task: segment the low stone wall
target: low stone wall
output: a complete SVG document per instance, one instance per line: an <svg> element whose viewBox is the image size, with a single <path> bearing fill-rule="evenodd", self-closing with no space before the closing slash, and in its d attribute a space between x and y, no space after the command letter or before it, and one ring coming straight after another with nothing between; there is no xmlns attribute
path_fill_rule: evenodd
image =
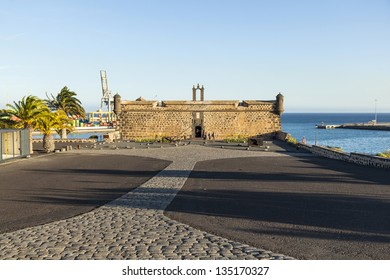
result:
<svg viewBox="0 0 390 280"><path fill-rule="evenodd" d="M308 150L314 154L333 159L346 161L350 161L350 154L342 151L339 151L325 147L313 145L314 146L300 144L301 147L307 150Z"/></svg>
<svg viewBox="0 0 390 280"><path fill-rule="evenodd" d="M85 143L93 143L98 141L95 139L53 139L55 143L76 143L80 142ZM33 138L32 143L43 143L43 139L34 139Z"/></svg>
<svg viewBox="0 0 390 280"><path fill-rule="evenodd" d="M351 153L350 156L350 161L358 164L383 168L390 168L390 159L376 156L372 156L364 154L355 153Z"/></svg>
<svg viewBox="0 0 390 280"><path fill-rule="evenodd" d="M285 141L290 137L292 136L288 133L282 131L278 131L276 134L277 139L282 140L280 141Z"/></svg>
<svg viewBox="0 0 390 280"><path fill-rule="evenodd" d="M381 157L364 154L356 153L347 153L342 151L338 151L325 147L313 145L311 146L309 145L299 144L299 148L309 151L314 154L325 157L333 159L340 160L352 163L366 166L370 166L380 168L390 168L390 159Z"/></svg>

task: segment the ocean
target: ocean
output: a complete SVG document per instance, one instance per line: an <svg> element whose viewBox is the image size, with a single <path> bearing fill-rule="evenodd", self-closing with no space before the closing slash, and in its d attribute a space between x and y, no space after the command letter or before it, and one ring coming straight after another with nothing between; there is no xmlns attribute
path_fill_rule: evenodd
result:
<svg viewBox="0 0 390 280"><path fill-rule="evenodd" d="M390 131L347 129L317 129L314 125L323 123L328 124L361 123L367 123L375 118L374 114L364 113L284 113L281 118L283 131L289 133L300 142L304 136L309 144L315 144L325 146L338 147L347 152L355 152L371 154L375 154L390 150ZM377 113L377 122L390 122L390 114Z"/></svg>
<svg viewBox="0 0 390 280"><path fill-rule="evenodd" d="M88 139L92 136L96 136L98 137L98 141L102 141L103 139L103 134L105 133L99 132L92 132L88 133L71 133L67 135L67 139L71 140L82 139ZM40 134L33 134L33 139L42 139L44 135ZM56 139L60 139L60 135L53 133L53 138Z"/></svg>

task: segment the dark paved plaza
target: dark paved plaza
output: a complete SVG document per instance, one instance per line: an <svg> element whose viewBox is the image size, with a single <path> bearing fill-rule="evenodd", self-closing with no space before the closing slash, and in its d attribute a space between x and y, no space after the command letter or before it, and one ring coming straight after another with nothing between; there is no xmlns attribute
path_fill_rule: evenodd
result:
<svg viewBox="0 0 390 280"><path fill-rule="evenodd" d="M319 157L275 143L270 145L269 152L230 145L221 147L216 143L210 147L198 145L155 147L133 143L129 150L127 142L123 148L116 144L97 149L92 147L77 151L40 156L2 164L0 170L0 232L7 236L7 250L3 257L38 258L93 258L97 259L137 257L141 259L156 258L243 258L276 258L288 256L300 259L390 259L390 178L388 170L371 168ZM62 239L53 245L61 254L40 251L41 238L48 240L55 238ZM137 250L133 252L122 251L120 243L125 239L151 251ZM247 252L235 255L236 250L243 247L236 242L263 249L248 257ZM153 239L173 244L178 252L171 256L170 250L153 243ZM195 255L188 255L185 239L196 233L193 243ZM29 238L34 246L34 254L30 255L23 242L24 238ZM227 252L211 241L219 239L230 248ZM100 241L104 243L104 255L95 251ZM120 255L115 255L110 249L113 241ZM75 238L69 246L63 241L70 237ZM83 253L78 247L89 248L87 253ZM206 247L198 252L200 241ZM126 203L118 198L126 194ZM90 235L95 243L88 244ZM163 175L156 175L164 168ZM84 236L84 230L91 233Z"/></svg>
<svg viewBox="0 0 390 280"><path fill-rule="evenodd" d="M166 216L201 229L219 235L302 259L390 259L390 171L360 166L323 158L293 156L269 158L264 157L227 159L198 162L186 183L165 212Z"/></svg>
<svg viewBox="0 0 390 280"><path fill-rule="evenodd" d="M142 184L167 166L170 162L146 157L111 155L85 155L61 153L11 163L0 167L0 232L6 232L72 217L90 211L119 197Z"/></svg>

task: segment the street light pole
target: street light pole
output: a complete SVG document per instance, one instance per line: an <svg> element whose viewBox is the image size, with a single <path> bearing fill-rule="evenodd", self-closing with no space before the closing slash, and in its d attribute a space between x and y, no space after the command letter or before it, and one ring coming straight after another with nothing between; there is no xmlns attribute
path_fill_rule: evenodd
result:
<svg viewBox="0 0 390 280"><path fill-rule="evenodd" d="M377 99L375 99L375 124L377 124Z"/></svg>

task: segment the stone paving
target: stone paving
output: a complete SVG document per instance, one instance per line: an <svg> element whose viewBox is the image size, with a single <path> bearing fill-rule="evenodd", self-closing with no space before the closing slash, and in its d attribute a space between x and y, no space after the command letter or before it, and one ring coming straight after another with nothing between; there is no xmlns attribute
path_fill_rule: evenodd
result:
<svg viewBox="0 0 390 280"><path fill-rule="evenodd" d="M204 232L164 216L163 212L184 184L197 161L226 158L268 156L288 156L275 153L217 149L194 145L168 148L152 149L127 149L115 150L109 149L97 150L71 151L75 153L97 153L139 155L174 161L168 167L139 187L117 199L93 211L71 218L39 226L24 229L0 235L0 259L129 259L243 259L291 259L293 258L262 249L253 247Z"/></svg>

